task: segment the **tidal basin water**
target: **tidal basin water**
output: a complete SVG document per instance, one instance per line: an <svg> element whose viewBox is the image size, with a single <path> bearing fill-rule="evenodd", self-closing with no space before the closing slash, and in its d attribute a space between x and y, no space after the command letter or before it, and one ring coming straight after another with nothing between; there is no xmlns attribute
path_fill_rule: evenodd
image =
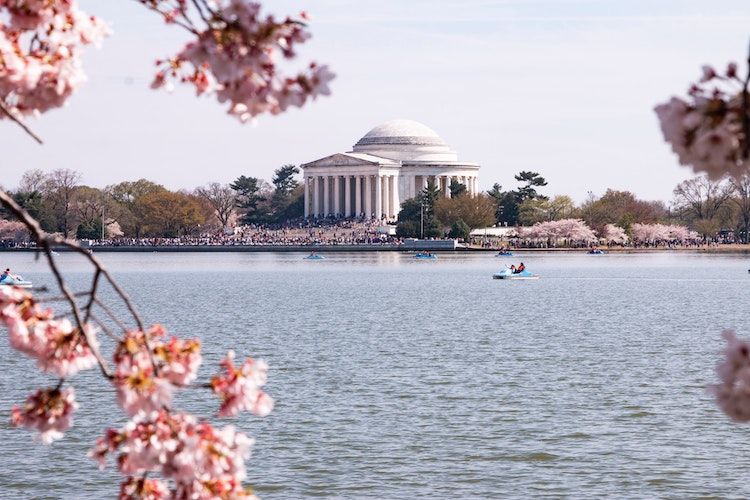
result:
<svg viewBox="0 0 750 500"><path fill-rule="evenodd" d="M326 254L325 261L305 261L299 253L231 254L100 254L150 322L163 322L172 333L204 340L202 380L207 381L225 350L264 358L271 365L267 390L278 402L271 416L224 419L258 439L248 466L248 481L262 498L410 498L435 495L459 498L555 497L750 497L750 427L730 423L717 409L704 387L717 379L713 371L723 344L720 330L731 327L750 338L750 258L669 253L593 256L578 254L519 254L511 258L496 258L491 254L441 254L437 261L416 261L405 253ZM49 498L92 499L116 497L118 478L111 465L103 473L84 455L107 425L124 423L111 392L93 369L72 379L81 406L66 438L47 447L33 443L30 433L8 426L10 408L40 384L53 384L3 340L0 344L0 496L4 499ZM8 266L40 285L53 285L51 274L29 254L0 253L0 267ZM198 390L181 393L175 406L211 417L218 403L209 392ZM536 282L492 281L491 273L506 264L521 262L543 277ZM65 254L59 257L77 290L91 280L80 258Z"/></svg>

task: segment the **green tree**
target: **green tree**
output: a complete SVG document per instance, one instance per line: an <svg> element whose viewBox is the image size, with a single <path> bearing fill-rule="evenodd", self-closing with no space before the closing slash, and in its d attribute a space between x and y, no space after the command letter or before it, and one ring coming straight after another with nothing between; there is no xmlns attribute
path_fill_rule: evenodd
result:
<svg viewBox="0 0 750 500"><path fill-rule="evenodd" d="M151 194L161 192L167 190L163 186L143 178L136 181L127 181L105 187L105 190L109 195L119 205L120 209L116 219L125 235L140 238L143 234L143 230L146 213L146 210L143 204L144 197Z"/></svg>
<svg viewBox="0 0 750 500"><path fill-rule="evenodd" d="M421 197L416 197L405 200L401 205L401 209L398 215L398 223L405 222L414 221L418 224L420 220L422 207L421 201Z"/></svg>
<svg viewBox="0 0 750 500"><path fill-rule="evenodd" d="M37 191L15 191L12 196L15 202L19 204L23 208L34 218L38 220L43 210L44 199L41 192Z"/></svg>
<svg viewBox="0 0 750 500"><path fill-rule="evenodd" d="M297 180L293 178L296 174L300 173L300 169L296 166L291 164L287 164L274 171L272 182L275 188L274 194L287 197L295 190L299 184Z"/></svg>
<svg viewBox="0 0 750 500"><path fill-rule="evenodd" d="M278 212L274 214L275 221L281 223L300 218L304 216L304 186L298 185L292 193L288 197L286 205Z"/></svg>
<svg viewBox="0 0 750 500"><path fill-rule="evenodd" d="M455 198L460 196L467 192L467 186L455 179L452 179L449 186L450 193L452 198Z"/></svg>
<svg viewBox="0 0 750 500"><path fill-rule="evenodd" d="M259 222L258 206L262 199L261 193L262 181L255 177L249 177L242 175L229 185L236 193L236 205L241 214L241 222L245 224L253 224Z"/></svg>
<svg viewBox="0 0 750 500"><path fill-rule="evenodd" d="M191 196L184 193L176 193L164 190L151 193L144 196L140 203L144 216L144 231L148 236L165 237L175 237L183 235L196 233L200 227L206 223L206 216L197 198Z"/></svg>
<svg viewBox="0 0 750 500"><path fill-rule="evenodd" d="M435 217L434 212L436 203L440 198L441 190L432 182L428 182L427 186L414 198L406 200L402 203L401 209L398 215L397 232L400 224L402 234L412 234L416 237L420 237L424 228L424 237L437 237L442 236L442 224Z"/></svg>
<svg viewBox="0 0 750 500"><path fill-rule="evenodd" d="M296 165L287 164L275 170L272 182L274 189L270 204L271 212L271 222L282 222L288 219L287 215L289 206L292 201L292 193L299 187L299 183L293 177L301 171ZM304 205L304 201L302 201L302 208Z"/></svg>
<svg viewBox="0 0 750 500"><path fill-rule="evenodd" d="M547 185L547 181L538 173L529 171L522 171L515 175L515 179L519 182L525 183L517 190L519 203L528 199L541 198L546 199L546 197L538 194L535 188L538 187L542 187Z"/></svg>
<svg viewBox="0 0 750 500"><path fill-rule="evenodd" d="M411 220L405 220L397 223L396 230L396 236L402 238L418 238L420 235L420 229L419 224Z"/></svg>
<svg viewBox="0 0 750 500"><path fill-rule="evenodd" d="M76 231L76 239L100 239L102 234L102 224L101 219L97 219L89 222L80 223Z"/></svg>
<svg viewBox="0 0 750 500"><path fill-rule="evenodd" d="M468 241L470 237L471 228L461 219L459 219L452 224L449 235L451 238L460 239Z"/></svg>
<svg viewBox="0 0 750 500"><path fill-rule="evenodd" d="M517 191L503 191L501 184L495 183L492 188L488 193L495 205L495 218L497 223L505 225L514 226L518 224L519 204L519 199Z"/></svg>

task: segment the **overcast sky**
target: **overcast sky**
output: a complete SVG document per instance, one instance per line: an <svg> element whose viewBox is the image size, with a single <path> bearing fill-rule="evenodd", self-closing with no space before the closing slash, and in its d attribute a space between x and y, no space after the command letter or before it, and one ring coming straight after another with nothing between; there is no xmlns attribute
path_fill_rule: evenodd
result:
<svg viewBox="0 0 750 500"><path fill-rule="evenodd" d="M0 184L13 188L26 169L72 168L83 173L85 183L96 186L145 177L171 188L191 188L212 181L228 182L242 174L270 179L273 170L284 163L302 163L348 149L373 126L393 118L417 119L437 131L465 160L480 163L480 186L486 190L496 182L514 188L513 174L521 170L537 170L549 180L547 194L568 194L580 202L590 190L599 195L610 188L632 190L643 198L670 200L673 187L692 173L678 164L661 137L652 109L655 104L685 90L707 62L723 68L729 60L745 61L750 34L750 6L745 0L596 0L461 0L300 1L282 0L265 3L276 15L309 11L313 36L301 55L300 64L310 58L329 64L338 75L332 84L333 95L278 117L261 117L256 127L238 124L213 98L196 98L186 87L171 94L148 89L156 58L176 53L186 37L178 28L167 26L132 0L80 0L85 10L110 22L114 32L100 50L88 49L83 60L89 79L64 109L51 112L29 123L47 142L40 148L9 122L2 122Z"/></svg>

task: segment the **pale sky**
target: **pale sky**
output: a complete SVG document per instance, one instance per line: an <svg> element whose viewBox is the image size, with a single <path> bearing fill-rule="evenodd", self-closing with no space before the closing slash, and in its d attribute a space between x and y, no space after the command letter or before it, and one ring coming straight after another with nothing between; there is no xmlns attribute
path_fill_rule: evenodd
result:
<svg viewBox="0 0 750 500"><path fill-rule="evenodd" d="M7 121L0 123L0 185L13 188L26 169L72 168L83 173L85 184L98 186L145 177L173 189L190 188L212 181L229 182L241 174L270 179L274 169L285 163L299 164L348 149L373 126L393 118L413 119L430 126L459 153L461 159L481 164L480 186L486 190L495 182L515 188L514 174L521 170L536 170L549 180L546 194L568 194L580 202L590 190L599 195L610 188L632 190L643 198L669 200L674 186L692 172L680 166L661 137L652 107L674 94L683 94L706 62L723 69L729 60L744 61L750 37L750 4L740 0L484 0L276 1L263 3L275 15L309 11L313 37L301 54L300 65L310 58L329 65L338 76L331 84L333 95L278 117L260 117L257 126L242 125L225 114L225 108L212 98L196 98L187 87L169 93L149 90L155 59L176 53L186 36L179 28L169 26L132 0L79 0L85 10L110 22L114 33L99 50L88 49L83 61L89 79L64 109L51 112L29 123L47 142L40 147Z"/></svg>

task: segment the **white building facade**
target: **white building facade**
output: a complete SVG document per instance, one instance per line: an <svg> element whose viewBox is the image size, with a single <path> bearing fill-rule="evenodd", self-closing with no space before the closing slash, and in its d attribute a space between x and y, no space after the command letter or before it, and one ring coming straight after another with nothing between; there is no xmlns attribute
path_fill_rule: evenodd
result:
<svg viewBox="0 0 750 500"><path fill-rule="evenodd" d="M418 122L407 120L392 120L375 127L357 142L350 152L338 153L302 165L304 189L305 218L344 217L392 220L398 215L402 201L415 197L430 181L440 188L443 196L450 197L450 181L455 180L465 185L469 194L473 196L479 192L478 179L479 164L459 161L457 155L432 129Z"/></svg>

